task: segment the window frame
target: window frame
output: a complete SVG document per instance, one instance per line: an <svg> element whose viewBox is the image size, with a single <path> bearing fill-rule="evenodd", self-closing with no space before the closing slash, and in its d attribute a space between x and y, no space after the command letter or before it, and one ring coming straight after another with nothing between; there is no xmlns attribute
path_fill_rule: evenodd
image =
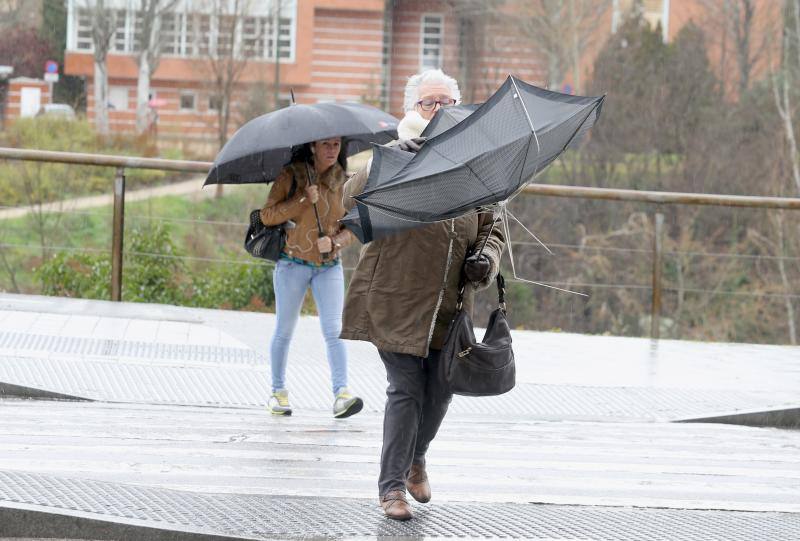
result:
<svg viewBox="0 0 800 541"><path fill-rule="evenodd" d="M179 94L178 104L180 112L197 112L197 92L190 90L182 90ZM184 97L192 97L192 107L188 108L184 106L183 101Z"/></svg>
<svg viewBox="0 0 800 541"><path fill-rule="evenodd" d="M112 111L130 111L130 92L131 88L129 86L119 85L109 85L108 90L108 101L113 107ZM124 91L126 96L125 101L125 108L118 108L112 101L112 95L114 91L118 92Z"/></svg>
<svg viewBox="0 0 800 541"><path fill-rule="evenodd" d="M444 62L444 46L445 24L445 18L443 13L427 12L421 14L420 19L419 58L419 62L420 72L429 69L442 69ZM439 19L439 27L440 31L438 35L439 42L437 46L438 50L438 65L434 66L430 66L426 62L427 55L425 53L426 48L430 49L431 47L426 45L425 38L431 34L426 34L426 18L435 17Z"/></svg>

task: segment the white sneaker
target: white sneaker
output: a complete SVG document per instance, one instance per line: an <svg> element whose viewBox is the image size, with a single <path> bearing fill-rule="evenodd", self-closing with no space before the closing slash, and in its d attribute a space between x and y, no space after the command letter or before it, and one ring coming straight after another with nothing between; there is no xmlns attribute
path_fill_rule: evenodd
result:
<svg viewBox="0 0 800 541"><path fill-rule="evenodd" d="M347 388L341 388L336 395L333 407L333 413L335 418L345 418L351 416L360 412L363 407L363 401L359 397L355 397L350 394Z"/></svg>
<svg viewBox="0 0 800 541"><path fill-rule="evenodd" d="M288 390L282 389L272 393L268 403L270 410L273 415L279 415L290 416L292 413L292 409L289 402L288 395Z"/></svg>

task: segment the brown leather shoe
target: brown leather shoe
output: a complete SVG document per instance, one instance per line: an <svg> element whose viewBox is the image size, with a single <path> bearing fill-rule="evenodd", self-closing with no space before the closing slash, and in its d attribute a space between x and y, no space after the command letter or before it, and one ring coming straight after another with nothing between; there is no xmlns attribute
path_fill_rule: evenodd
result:
<svg viewBox="0 0 800 541"><path fill-rule="evenodd" d="M421 464L412 464L409 474L406 481L406 488L415 500L421 503L426 503L430 501L431 497L431 490L426 471L425 466Z"/></svg>
<svg viewBox="0 0 800 541"><path fill-rule="evenodd" d="M405 492L401 490L394 490L388 492L380 499L380 503L383 509L385 516L391 519L398 520L408 520L414 517L411 508L406 499Z"/></svg>

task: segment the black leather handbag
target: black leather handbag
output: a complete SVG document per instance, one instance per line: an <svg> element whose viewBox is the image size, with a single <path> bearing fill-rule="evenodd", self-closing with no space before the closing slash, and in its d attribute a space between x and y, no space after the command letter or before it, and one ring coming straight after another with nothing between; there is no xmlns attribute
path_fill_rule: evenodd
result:
<svg viewBox="0 0 800 541"><path fill-rule="evenodd" d="M491 313L484 338L478 343L474 334L471 318L462 308L464 285L460 287L456 314L448 329L439 362L443 380L447 381L453 394L469 396L492 396L506 393L515 386L515 366L510 327L506 318L505 294L505 284L503 276L498 274L497 281L499 306Z"/></svg>
<svg viewBox="0 0 800 541"><path fill-rule="evenodd" d="M289 222L285 222L274 226L267 226L262 223L260 216L260 209L256 209L250 212L250 221L248 229L245 236L244 245L245 250L253 256L278 262L285 245L286 239L286 229ZM286 199L293 197L297 187L295 179L293 177L292 184Z"/></svg>

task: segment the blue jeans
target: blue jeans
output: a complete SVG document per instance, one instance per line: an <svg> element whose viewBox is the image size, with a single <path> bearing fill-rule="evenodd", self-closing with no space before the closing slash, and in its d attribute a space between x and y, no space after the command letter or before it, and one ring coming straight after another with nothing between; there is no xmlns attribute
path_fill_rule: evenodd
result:
<svg viewBox="0 0 800 541"><path fill-rule="evenodd" d="M339 337L341 331L344 294L344 276L341 263L327 267L312 267L281 259L277 264L273 272L273 283L276 301L276 327L271 343L271 368L273 392L285 388L285 377L289 346L298 319L305 294L310 284L318 312L323 336L325 341L332 382L332 390L335 395L340 388L347 386L347 357L344 343Z"/></svg>

